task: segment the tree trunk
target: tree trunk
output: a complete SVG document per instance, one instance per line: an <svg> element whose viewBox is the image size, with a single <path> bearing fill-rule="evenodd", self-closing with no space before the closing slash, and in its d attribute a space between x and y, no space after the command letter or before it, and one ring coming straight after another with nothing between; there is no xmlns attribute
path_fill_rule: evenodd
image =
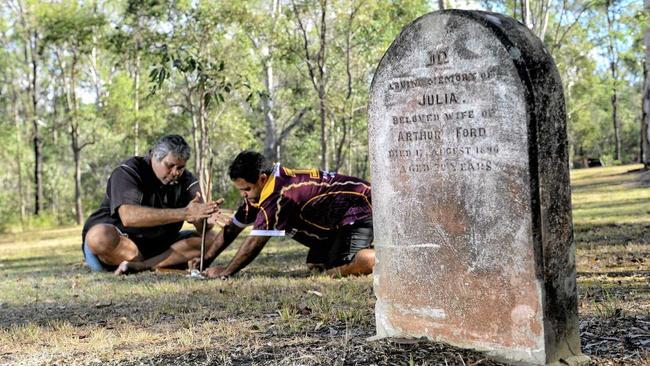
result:
<svg viewBox="0 0 650 366"><path fill-rule="evenodd" d="M22 144L20 120L18 105L18 96L16 90L13 89L12 104L15 127L16 131L15 135L16 139L16 161L17 175L18 193L18 197L20 212L20 218L21 228L23 227L26 215L26 208L22 174Z"/></svg>
<svg viewBox="0 0 650 366"><path fill-rule="evenodd" d="M618 59L617 50L613 36L613 20L611 17L610 12L611 0L606 1L606 14L608 30L608 55L610 63L610 70L612 81L612 94L610 98L612 109L612 121L614 129L615 141L615 160L621 161L621 148L620 127L620 123L618 119L617 112L617 68Z"/></svg>
<svg viewBox="0 0 650 366"><path fill-rule="evenodd" d="M309 38L305 27L302 21L300 13L294 1L292 0L293 11L300 29L303 43L303 49L311 82L314 89L317 94L319 101L320 133L321 154L320 165L321 169L328 170L329 165L327 143L328 145L326 122L327 124L326 78L325 63L326 65L327 29L326 19L327 11L327 0L320 0L321 13L320 16L319 41L319 51L315 56L310 53L309 46Z"/></svg>
<svg viewBox="0 0 650 366"><path fill-rule="evenodd" d="M273 66L269 63L271 62L270 55L267 54L262 56L264 59L262 62L264 75L263 76L267 95L261 98L260 103L264 117L265 129L264 149L263 154L269 161L276 162L278 159L278 144L276 130L276 122L273 113L274 88L273 73ZM268 53L268 50L262 52Z"/></svg>
<svg viewBox="0 0 650 366"><path fill-rule="evenodd" d="M71 142L75 169L75 204L76 222L79 226L83 221L84 217L81 196L81 166L80 162L81 156L81 151L84 147L80 145L80 137L79 124L77 112L76 83L76 74L77 56L73 55L70 72L70 81L68 94L70 99L68 99L70 114L68 117L70 121Z"/></svg>
<svg viewBox="0 0 650 366"><path fill-rule="evenodd" d="M30 68L29 83L27 88L29 96L31 100L31 107L27 114L26 120L31 120L33 128L33 133L32 137L33 141L34 161L34 214L39 216L42 206L43 189L42 182L42 167L43 163L42 152L42 142L40 136L38 123L37 94L38 66L38 33L28 27L26 18L29 12L21 1L16 1L19 9L20 21L24 31L22 34L23 38L23 52L25 65Z"/></svg>
<svg viewBox="0 0 650 366"><path fill-rule="evenodd" d="M209 174L207 162L210 154L209 149L208 130L206 120L207 119L206 112L205 98L206 94L205 88L202 86L198 88L198 128L199 132L198 136L199 140L199 149L196 153L196 157L199 162L197 174L204 200L208 201L211 196L211 187L209 187Z"/></svg>
<svg viewBox="0 0 650 366"><path fill-rule="evenodd" d="M318 90L321 136L321 168L326 171L329 170L329 161L327 151L327 138L326 121L327 117L326 102L325 77L326 49L327 41L326 37L327 31L326 17L327 5L327 0L321 0L321 13L320 36L320 46L317 61L318 59L319 73L319 86Z"/></svg>
<svg viewBox="0 0 650 366"><path fill-rule="evenodd" d="M35 191L34 214L39 216L42 206L43 189L42 178L43 165L42 148L42 141L40 137L37 104L37 83L38 71L37 60L35 54L37 46L33 45L31 55L32 53L31 61L32 65L30 93L32 101L32 108L31 112L32 116L33 132L34 164L34 177ZM35 43L36 36L34 36L34 41Z"/></svg>
<svg viewBox="0 0 650 366"><path fill-rule="evenodd" d="M135 49L136 55L134 75L134 155L139 155L139 99L140 77L141 58L140 53L140 43L137 39Z"/></svg>
<svg viewBox="0 0 650 366"><path fill-rule="evenodd" d="M438 8L439 10L443 10L445 9L444 0L438 0Z"/></svg>
<svg viewBox="0 0 650 366"><path fill-rule="evenodd" d="M185 74L185 84L186 90L185 101L187 104L187 111L189 111L192 124L191 129L192 138L193 142L193 149L195 157L194 162L194 173L199 175L200 165L200 161L199 150L200 152L199 133L200 135L197 117L193 101L192 92L192 88L189 80Z"/></svg>
<svg viewBox="0 0 650 366"><path fill-rule="evenodd" d="M325 97L324 88L321 84L319 91L319 103L320 125L320 131L321 139L320 137L321 149L321 158L320 165L321 169L328 171L328 166L329 164L327 152L327 137L326 122L326 118Z"/></svg>
<svg viewBox="0 0 650 366"><path fill-rule="evenodd" d="M522 22L528 28L532 30L534 29L534 25L531 14L530 7L530 1L528 0L521 0L521 16Z"/></svg>
<svg viewBox="0 0 650 366"><path fill-rule="evenodd" d="M641 161L646 169L650 169L650 28L647 27L645 31L645 61L643 64L644 75L643 92L643 117L641 120L641 140L643 141L641 145ZM650 0L645 0L645 13L650 15Z"/></svg>
<svg viewBox="0 0 650 366"><path fill-rule="evenodd" d="M74 133L73 143L72 147L73 151L75 170L75 202L76 222L79 226L83 221L84 217L81 196L81 166L80 168L81 151L78 140L78 133Z"/></svg>

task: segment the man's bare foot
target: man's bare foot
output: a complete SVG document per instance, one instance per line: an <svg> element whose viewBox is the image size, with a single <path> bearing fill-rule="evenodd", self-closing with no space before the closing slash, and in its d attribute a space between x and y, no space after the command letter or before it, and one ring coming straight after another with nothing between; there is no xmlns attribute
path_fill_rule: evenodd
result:
<svg viewBox="0 0 650 366"><path fill-rule="evenodd" d="M307 267L310 271L319 272L324 272L326 269L324 264L318 263L307 263Z"/></svg>
<svg viewBox="0 0 650 366"><path fill-rule="evenodd" d="M141 262L135 262L123 261L117 268L114 272L115 275L124 275L132 273L140 272L149 269Z"/></svg>

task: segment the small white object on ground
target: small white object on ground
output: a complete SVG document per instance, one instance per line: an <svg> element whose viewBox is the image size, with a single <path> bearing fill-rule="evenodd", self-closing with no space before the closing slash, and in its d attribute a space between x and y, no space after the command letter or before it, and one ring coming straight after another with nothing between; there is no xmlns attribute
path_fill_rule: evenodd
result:
<svg viewBox="0 0 650 366"><path fill-rule="evenodd" d="M193 269L189 272L191 273L187 276L194 278L203 279L205 278L198 269Z"/></svg>

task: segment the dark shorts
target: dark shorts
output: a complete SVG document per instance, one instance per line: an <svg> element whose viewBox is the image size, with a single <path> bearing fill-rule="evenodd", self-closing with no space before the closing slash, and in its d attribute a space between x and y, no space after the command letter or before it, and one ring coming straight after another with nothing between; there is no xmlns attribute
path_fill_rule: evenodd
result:
<svg viewBox="0 0 650 366"><path fill-rule="evenodd" d="M196 231L190 230L185 230L177 233L177 236L171 237L169 241L165 241L161 243L152 243L133 240L144 259L150 258L164 252L175 243L181 240L198 235ZM88 247L85 241L82 245L82 251L84 256L84 260L92 272L112 271L117 270L117 266L104 263L95 255L91 251ZM116 228L121 236L128 236L120 231Z"/></svg>
<svg viewBox="0 0 650 366"><path fill-rule="evenodd" d="M373 236L373 232L372 219L367 219L353 223L355 224L343 226L339 231L329 247L311 247L308 253L306 262L310 264L324 265L326 269L337 267L351 262L359 251L366 248L372 248Z"/></svg>

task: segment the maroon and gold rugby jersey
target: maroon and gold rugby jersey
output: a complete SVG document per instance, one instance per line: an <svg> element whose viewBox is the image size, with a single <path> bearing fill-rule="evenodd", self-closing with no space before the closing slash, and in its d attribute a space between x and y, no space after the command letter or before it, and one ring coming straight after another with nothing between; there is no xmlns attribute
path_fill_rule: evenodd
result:
<svg viewBox="0 0 650 366"><path fill-rule="evenodd" d="M250 236L289 236L301 243L310 247L332 240L341 226L348 225L360 220L371 218L371 188L368 182L358 178L312 169L290 169L276 164L272 173L262 190L258 204L251 204L246 201L239 207L233 219L233 224L243 227L254 223Z"/></svg>

